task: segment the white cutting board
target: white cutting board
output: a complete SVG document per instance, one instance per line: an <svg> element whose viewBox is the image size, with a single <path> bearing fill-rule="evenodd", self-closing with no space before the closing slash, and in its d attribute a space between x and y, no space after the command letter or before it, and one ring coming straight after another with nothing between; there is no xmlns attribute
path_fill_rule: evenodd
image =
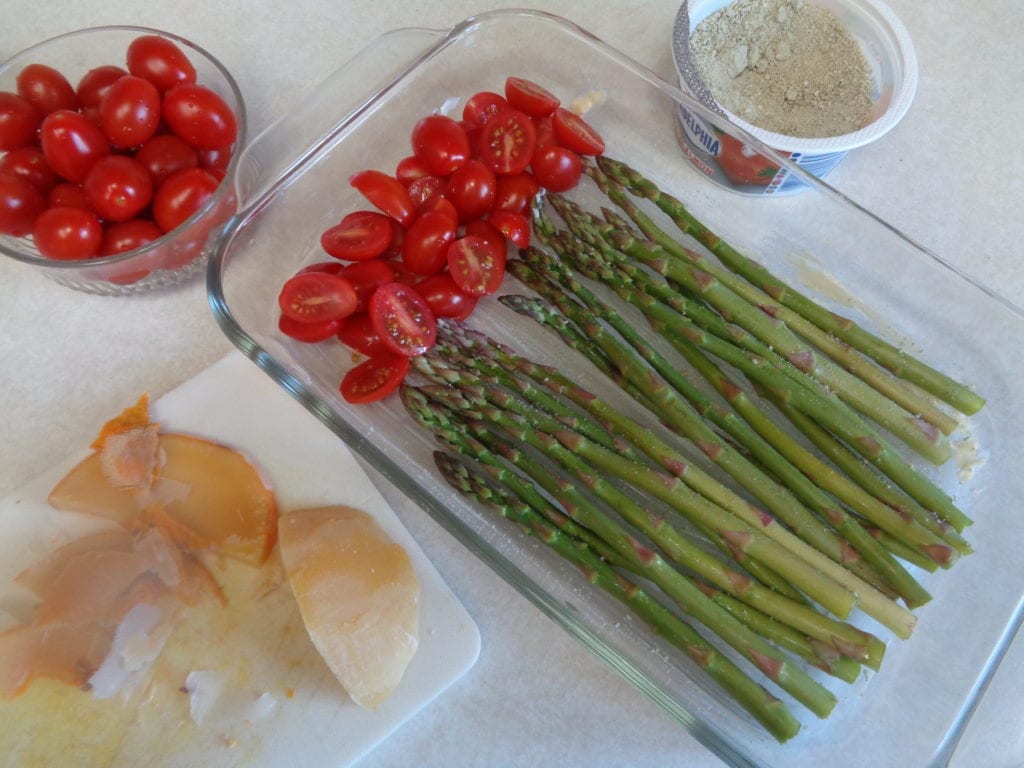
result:
<svg viewBox="0 0 1024 768"><path fill-rule="evenodd" d="M90 694L47 681L36 682L20 699L0 703L0 765L21 768L56 765L95 766L193 766L342 767L354 763L472 667L480 651L478 628L341 441L241 354L235 352L151 405L152 418L166 431L186 432L225 443L246 453L273 486L281 510L342 503L366 510L409 554L422 587L420 645L397 691L374 712L362 710L349 699L309 642L276 557L260 572L226 562L218 576L226 583L230 608L204 605L173 635L152 674L149 689L137 688L128 701L97 701ZM0 630L26 606L26 594L11 583L14 575L65 541L106 525L95 518L53 511L44 502L49 491L62 475L87 453L84 446L73 457L0 502ZM199 726L189 716L189 696L178 690L188 670L214 670L229 683L230 704ZM267 692L277 701L270 714L248 721L250 710L239 706ZM113 415L97 413L96 428Z"/></svg>

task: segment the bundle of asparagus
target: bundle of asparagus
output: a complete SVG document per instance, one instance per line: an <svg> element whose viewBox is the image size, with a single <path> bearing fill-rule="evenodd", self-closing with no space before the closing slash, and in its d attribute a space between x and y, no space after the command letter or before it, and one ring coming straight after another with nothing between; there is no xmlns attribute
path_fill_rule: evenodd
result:
<svg viewBox="0 0 1024 768"><path fill-rule="evenodd" d="M917 620L911 610L932 599L908 568L948 568L972 548L960 534L971 521L945 493L905 461L881 429L937 464L949 457L948 435L958 423L931 396L969 415L985 402L973 392L787 286L707 229L677 200L621 162L602 157L586 171L625 216L605 207L599 216L558 195L547 196L565 226L558 228L541 203L535 207L534 231L545 248L526 248L508 269L539 296L505 295L499 301L549 328L654 415L659 427L637 421L551 367L537 364L496 341L456 323L442 324L435 349L411 362L424 383L401 389L405 408L449 450L435 455L438 468L454 488L524 527L582 570L588 581L625 603L659 635L685 652L780 742L795 736L800 724L784 704L701 635L710 631L798 703L823 719L834 708L836 697L804 671L798 660L849 683L863 666L878 670L886 647L879 638L847 622L855 606L903 639L909 637ZM679 355L670 360L587 283L602 283L620 300L635 307ZM721 263L684 245L657 225L630 196L650 200ZM736 483L732 488L696 464L679 446L695 450ZM820 451L813 451L782 427L780 415ZM702 378L718 400L694 382Z"/></svg>

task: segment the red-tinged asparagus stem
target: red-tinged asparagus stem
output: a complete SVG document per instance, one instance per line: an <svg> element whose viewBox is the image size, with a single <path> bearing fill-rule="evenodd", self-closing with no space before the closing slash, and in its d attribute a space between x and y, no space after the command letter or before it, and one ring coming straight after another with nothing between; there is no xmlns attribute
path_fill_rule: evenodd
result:
<svg viewBox="0 0 1024 768"><path fill-rule="evenodd" d="M782 702L756 683L704 639L688 624L663 607L635 583L616 573L596 556L549 525L526 505L493 494L483 483L467 480L450 461L443 459L442 454L436 458L440 471L456 489L488 506L521 525L526 532L537 537L568 561L576 565L590 583L604 590L628 606L659 635L682 651L725 690L778 741L785 742L797 734L800 725Z"/></svg>
<svg viewBox="0 0 1024 768"><path fill-rule="evenodd" d="M624 164L607 158L600 158L598 163L603 171L638 195L651 200L673 220L682 231L694 237L718 257L729 268L763 290L776 301L803 316L823 330L848 343L904 379L913 383L968 415L975 413L984 406L985 400L960 383L936 370L865 330L852 320L833 313L775 277L762 265L741 254L703 224L677 199L660 190L655 184Z"/></svg>
<svg viewBox="0 0 1024 768"><path fill-rule="evenodd" d="M794 385L791 379L760 357L746 352L711 335L659 302L641 292L627 289L620 293L627 301L641 308L650 321L662 328L669 328L705 351L737 368L781 401L794 407L837 435L873 464L922 505L938 514L960 531L972 522L953 503L945 493L903 460L881 435L843 404L807 388Z"/></svg>
<svg viewBox="0 0 1024 768"><path fill-rule="evenodd" d="M448 341L466 351L465 360L475 368L480 368L487 360L513 374L524 373L542 386L550 387L550 382L555 380L567 386L573 386L571 382L553 369L537 365L517 355L511 350L478 333L452 323L441 323L439 330L439 337L442 348ZM570 346L596 361L600 360L607 365L608 375L641 403L646 402L646 397L622 378L592 347L562 316L552 312L539 311L531 315L534 319L551 328ZM807 598L784 579L757 561L731 549L727 542L707 527L700 529L708 540L735 559L752 576L765 585L795 601L807 603ZM489 373L493 373L493 368L484 369Z"/></svg>
<svg viewBox="0 0 1024 768"><path fill-rule="evenodd" d="M895 559L851 517L742 420L721 415L708 399L624 321L575 280L564 265L555 265L538 251L529 249L523 253L525 259L535 254L541 268L549 268L559 282L579 297L593 314L613 327L663 378L665 382L697 408L698 413L717 422L806 503L826 520L866 559L867 563L852 562L846 554L845 543L816 521L787 490L779 486L722 440L690 411L680 411L678 400L652 381L656 393L651 399L660 407L655 411L664 421L701 446L712 460L720 465L806 540L874 585L879 586L878 578L904 598L908 606L916 608L932 598ZM571 319L584 323L588 334L619 367L624 375L642 366L637 359L611 338L593 321L578 316ZM639 447L664 463L665 449L658 445L654 454L638 442Z"/></svg>
<svg viewBox="0 0 1024 768"><path fill-rule="evenodd" d="M688 292L702 299L721 313L725 319L743 328L780 353L795 367L813 376L831 389L837 397L891 432L921 455L936 464L943 464L951 455L948 441L938 429L922 421L844 370L803 342L781 321L757 307L748 303L713 276L693 266L689 261L674 256L659 246L651 247L641 241L614 232L609 239L615 248L643 262L652 269L680 285Z"/></svg>
<svg viewBox="0 0 1024 768"><path fill-rule="evenodd" d="M674 560L716 586L789 626L847 655L876 664L882 652L882 644L866 633L823 616L806 605L795 603L731 569L681 536L667 529L651 539L659 544ZM530 477L559 502L569 516L587 529L594 532L625 558L636 552L636 542L616 523L591 504L570 482L557 480L522 451L494 437L486 426L467 426L474 436ZM465 373L461 378L448 382L457 386L460 394L480 415L491 413L489 405L525 419L539 432L545 432L547 419L539 414L530 414L528 404L523 401L515 403L517 396L495 385L477 387L473 374ZM648 512L610 485L601 485L600 497L634 525L646 525L650 516ZM656 559L645 556L634 563L634 567L646 567L643 573L663 587L663 580L675 577L664 570L670 567ZM417 370L429 369L434 363L424 359L416 359ZM586 471L583 463L570 461L572 471Z"/></svg>

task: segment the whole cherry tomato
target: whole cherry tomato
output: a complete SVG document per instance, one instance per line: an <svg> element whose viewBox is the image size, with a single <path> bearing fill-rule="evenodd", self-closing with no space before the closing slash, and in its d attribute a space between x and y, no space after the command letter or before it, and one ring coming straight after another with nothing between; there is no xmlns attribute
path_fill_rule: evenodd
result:
<svg viewBox="0 0 1024 768"><path fill-rule="evenodd" d="M32 232L34 222L46 208L46 202L41 192L27 179L7 173L0 173L0 233L21 237Z"/></svg>
<svg viewBox="0 0 1024 768"><path fill-rule="evenodd" d="M70 260L87 259L97 254L102 240L103 231L101 223L95 214L89 210L70 208L50 208L39 215L33 228L33 237L36 247L43 256L60 260Z"/></svg>
<svg viewBox="0 0 1024 768"><path fill-rule="evenodd" d="M106 227L98 252L99 256L106 256L118 254L137 249L160 238L162 234L153 222L145 219L133 219L113 224Z"/></svg>
<svg viewBox="0 0 1024 768"><path fill-rule="evenodd" d="M220 182L209 172L196 168L176 172L164 181L157 189L153 197L153 218L159 228L164 232L172 230L202 208L213 195L218 187Z"/></svg>
<svg viewBox="0 0 1024 768"><path fill-rule="evenodd" d="M234 149L234 144L216 148L199 150L198 155L200 167L215 174L222 173L226 173L232 157Z"/></svg>
<svg viewBox="0 0 1024 768"><path fill-rule="evenodd" d="M465 131L454 119L440 115L430 115L421 119L413 128L411 141L414 154L433 175L445 176L453 172L469 159L470 151L469 141Z"/></svg>
<svg viewBox="0 0 1024 768"><path fill-rule="evenodd" d="M29 64L19 72L16 80L18 93L30 102L44 115L62 109L75 110L78 106L78 101L74 88L60 72L48 66L40 64Z"/></svg>
<svg viewBox="0 0 1024 768"><path fill-rule="evenodd" d="M376 289L382 285L396 281L396 277L394 269L388 262L381 259L374 259L366 261L357 262L344 266L338 274L349 280L356 292L358 302L355 312L363 312L367 310L369 301Z"/></svg>
<svg viewBox="0 0 1024 768"><path fill-rule="evenodd" d="M9 151L0 160L0 174L6 173L22 177L31 183L44 195L48 194L57 184L59 180L57 176L46 162L41 150L35 147L29 146Z"/></svg>
<svg viewBox="0 0 1024 768"><path fill-rule="evenodd" d="M163 97L162 114L163 118L172 131L187 143L196 148L210 150L232 145L237 137L237 123L234 113L224 100L212 90L196 83L173 86Z"/></svg>
<svg viewBox="0 0 1024 768"><path fill-rule="evenodd" d="M509 211L515 213L526 213L540 187L536 180L528 173L498 176L494 201L492 207L493 211Z"/></svg>
<svg viewBox="0 0 1024 768"><path fill-rule="evenodd" d="M490 210L494 201L496 190L496 180L494 172L485 164L476 160L470 160L451 175L448 186L448 197L454 205L458 213L460 221L465 222L478 218Z"/></svg>
<svg viewBox="0 0 1024 768"><path fill-rule="evenodd" d="M462 291L448 273L439 273L425 278L414 286L417 292L421 295L437 318L449 318L460 320L468 318L475 308L478 301L477 297Z"/></svg>
<svg viewBox="0 0 1024 768"><path fill-rule="evenodd" d="M408 229L403 245L402 261L411 272L420 275L428 275L440 271L445 265L448 246L456 238L456 228L445 215L434 212L427 212L418 217Z"/></svg>
<svg viewBox="0 0 1024 768"><path fill-rule="evenodd" d="M160 95L155 86L145 79L128 75L111 84L102 97L99 107L100 125L112 145L119 148L126 148L138 146L149 140L156 133L161 117L161 104Z"/></svg>
<svg viewBox="0 0 1024 768"><path fill-rule="evenodd" d="M51 208L62 207L76 207L88 210L92 210L84 189L81 185L64 182L57 185L51 190L47 197L47 207Z"/></svg>
<svg viewBox="0 0 1024 768"><path fill-rule="evenodd" d="M101 158L110 154L110 147L106 137L100 129L82 114L66 110L59 110L48 115L43 121L40 133L42 151L50 167L59 175L68 181L82 182L95 162Z"/></svg>
<svg viewBox="0 0 1024 768"><path fill-rule="evenodd" d="M105 220L116 222L124 222L137 216L152 201L153 185L149 172L138 161L126 156L114 155L99 159L90 170L83 183L83 187L92 209Z"/></svg>
<svg viewBox="0 0 1024 768"><path fill-rule="evenodd" d="M159 134L146 141L133 156L149 173L156 187L177 171L198 167L199 163L199 153L174 134Z"/></svg>
<svg viewBox="0 0 1024 768"><path fill-rule="evenodd" d="M32 143L39 128L43 115L26 99L15 93L0 91L0 151L15 149Z"/></svg>
<svg viewBox="0 0 1024 768"><path fill-rule="evenodd" d="M534 176L541 185L552 192L564 192L576 186L582 174L582 164L578 155L571 150L557 146L545 146L537 149L531 162L531 166Z"/></svg>
<svg viewBox="0 0 1024 768"><path fill-rule="evenodd" d="M120 67L109 65L92 68L85 74L79 82L76 93L79 106L84 110L94 108L98 108L103 96L112 84L129 73Z"/></svg>
<svg viewBox="0 0 1024 768"><path fill-rule="evenodd" d="M130 44L127 53L127 65L131 74L149 80L162 94L178 84L190 84L196 82L196 70L187 57L177 45L168 39L154 35L145 35L137 38Z"/></svg>

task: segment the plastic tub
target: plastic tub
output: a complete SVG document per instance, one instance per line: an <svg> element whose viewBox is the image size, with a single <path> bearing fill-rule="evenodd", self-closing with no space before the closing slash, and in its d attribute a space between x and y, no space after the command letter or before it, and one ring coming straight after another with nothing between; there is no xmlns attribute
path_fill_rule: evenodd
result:
<svg viewBox="0 0 1024 768"><path fill-rule="evenodd" d="M873 104L872 118L865 127L848 134L819 139L797 138L761 129L722 108L729 119L813 175L823 177L839 164L849 151L878 139L895 126L908 110L917 86L917 60L908 31L889 8L877 0L814 0L811 4L831 11L857 42L870 68L871 96ZM807 189L807 183L776 160L717 130L692 111L681 105L677 131L684 154L702 174L723 186L745 194L764 195L787 194ZM691 0L688 15L680 9L673 37L673 52L681 88L690 95L700 94L702 85L686 76L680 64L685 54L683 44L699 23L735 0Z"/></svg>

